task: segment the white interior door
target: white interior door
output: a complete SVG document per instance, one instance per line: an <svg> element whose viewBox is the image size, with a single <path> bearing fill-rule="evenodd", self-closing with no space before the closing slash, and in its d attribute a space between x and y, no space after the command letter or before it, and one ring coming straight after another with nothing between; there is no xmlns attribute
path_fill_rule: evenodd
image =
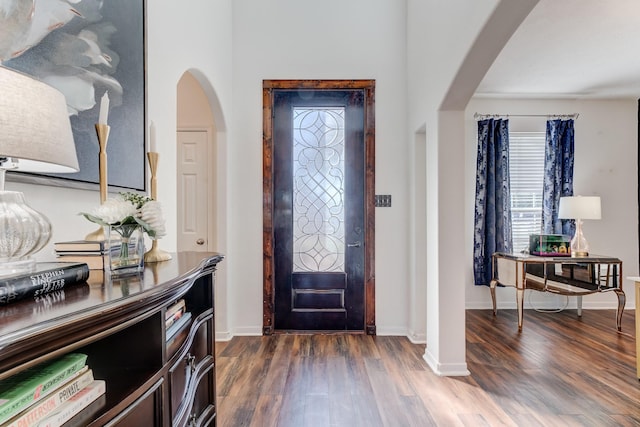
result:
<svg viewBox="0 0 640 427"><path fill-rule="evenodd" d="M208 225L208 203L209 195L208 172L208 131L197 130L199 131L177 131L177 138L178 147L177 151L178 197L178 209L177 213L178 225L178 232L177 247L179 251L207 251L209 234Z"/></svg>

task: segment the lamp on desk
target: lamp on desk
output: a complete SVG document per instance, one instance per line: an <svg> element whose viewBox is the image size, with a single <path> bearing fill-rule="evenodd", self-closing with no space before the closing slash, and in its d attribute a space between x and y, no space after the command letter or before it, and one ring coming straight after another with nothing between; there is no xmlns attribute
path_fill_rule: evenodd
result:
<svg viewBox="0 0 640 427"><path fill-rule="evenodd" d="M558 217L562 219L574 219L576 225L575 234L572 239L570 245L572 257L586 257L589 253L589 245L582 231L582 220L587 219L601 219L601 202L599 196L572 196L560 198Z"/></svg>
<svg viewBox="0 0 640 427"><path fill-rule="evenodd" d="M51 226L47 218L27 205L21 192L5 191L5 178L6 170L16 170L32 172L47 172L64 173L77 172L79 167L64 95L52 87L23 74L0 66L0 277L31 272L35 269L35 261L31 256L44 247L51 237Z"/></svg>

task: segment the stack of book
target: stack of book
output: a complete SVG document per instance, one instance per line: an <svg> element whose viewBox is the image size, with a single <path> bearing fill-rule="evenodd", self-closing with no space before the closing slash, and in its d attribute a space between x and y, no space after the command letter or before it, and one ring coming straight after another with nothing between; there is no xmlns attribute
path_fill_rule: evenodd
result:
<svg viewBox="0 0 640 427"><path fill-rule="evenodd" d="M51 427L60 426L72 419L86 418L92 416L105 404L106 381L94 379L93 372L86 364L87 356L80 353L70 353L51 362L47 362L25 370L7 379L0 382L0 425L10 427L35 426Z"/></svg>
<svg viewBox="0 0 640 427"><path fill-rule="evenodd" d="M171 340L176 334L180 330L191 320L191 313L186 311L186 305L184 300L181 299L176 302L167 308L165 315L166 341Z"/></svg>
<svg viewBox="0 0 640 427"><path fill-rule="evenodd" d="M56 255L60 261L64 261L83 262L87 264L91 270L103 270L108 262L108 257L109 245L108 241L95 241L79 240L77 241L72 241L58 242L54 243L54 248Z"/></svg>

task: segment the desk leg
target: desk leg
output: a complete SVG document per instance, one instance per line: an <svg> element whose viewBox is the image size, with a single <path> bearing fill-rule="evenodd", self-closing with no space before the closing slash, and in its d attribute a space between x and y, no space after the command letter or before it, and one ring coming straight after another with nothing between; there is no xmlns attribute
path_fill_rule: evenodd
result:
<svg viewBox="0 0 640 427"><path fill-rule="evenodd" d="M496 316L497 314L496 294L496 290L497 280L491 280L490 285L490 290L493 307L493 315Z"/></svg>
<svg viewBox="0 0 640 427"><path fill-rule="evenodd" d="M581 317L582 315L582 295L578 295L577 298L577 313L578 317Z"/></svg>
<svg viewBox="0 0 640 427"><path fill-rule="evenodd" d="M524 289L522 288L517 288L516 293L517 304L518 316L518 330L522 332L523 318L523 311L524 293Z"/></svg>
<svg viewBox="0 0 640 427"><path fill-rule="evenodd" d="M626 297L624 292L620 289L613 289L616 294L618 298L618 304L616 316L616 322L617 330L621 332L621 324L623 312L626 302Z"/></svg>

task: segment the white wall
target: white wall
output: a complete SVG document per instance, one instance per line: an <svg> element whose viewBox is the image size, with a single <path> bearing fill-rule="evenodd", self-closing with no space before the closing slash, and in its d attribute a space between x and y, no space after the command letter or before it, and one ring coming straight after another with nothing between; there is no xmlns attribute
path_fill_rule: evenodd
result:
<svg viewBox="0 0 640 427"><path fill-rule="evenodd" d="M537 115L579 113L575 125L574 195L600 195L602 204L602 219L598 221L585 221L584 232L591 246L592 253L617 257L623 261L623 277L638 275L638 216L637 193L638 178L637 159L637 100L525 100L473 98L466 110L465 180L466 188L465 226L467 242L465 246L466 274L466 304L468 308L491 308L489 288L473 286L472 248L473 244L473 217L475 194L475 178L477 139L477 125L473 118L474 113L487 113ZM529 291L525 297L525 308L539 307L552 308L566 304L566 298ZM536 130L546 131L546 117L525 118L511 117L510 129L523 131ZM583 308L617 308L617 299L613 293L591 295L583 299ZM515 292L510 288L499 288L497 292L498 307L515 309ZM633 282L624 280L623 285L627 298L627 310L635 306ZM569 298L569 308L576 308L576 298Z"/></svg>
<svg viewBox="0 0 640 427"><path fill-rule="evenodd" d="M376 209L376 321L379 334L406 334L408 322L408 167L406 127L406 96L405 9L402 2L382 0L329 0L313 4L296 0L233 0L233 42L234 93L233 122L235 137L230 149L230 158L233 165L230 197L234 212L230 225L236 250L233 254L244 266L234 273L232 304L235 310L232 316L235 334L256 334L262 330L262 79L376 79L376 194L392 194L393 207Z"/></svg>
<svg viewBox="0 0 640 427"><path fill-rule="evenodd" d="M227 113L231 110L231 83L232 79L231 60L231 0L191 0L188 6L173 2L151 2L147 4L148 69L148 118L156 124L160 159L158 183L159 198L163 205L171 205L176 200L176 169L177 85L185 71L192 71L196 77L201 76L205 81L199 81L211 99L213 95ZM176 210L168 208L167 222L170 226L167 237L162 241L162 246L167 250L176 249ZM216 117L217 128L227 129L226 117ZM225 252L229 249L221 246L220 251ZM229 268L230 262L225 265Z"/></svg>
<svg viewBox="0 0 640 427"><path fill-rule="evenodd" d="M426 129L427 255L427 344L424 357L435 372L444 375L463 375L468 373L465 358L464 271L461 267L460 249L465 245L464 212L465 183L459 174L464 167L464 159L460 156L464 151L464 110L475 89L501 49L538 0L518 1L479 1L459 0L443 2L436 0L423 1L409 0L408 26L409 88L410 117L408 130L412 135L419 129Z"/></svg>

